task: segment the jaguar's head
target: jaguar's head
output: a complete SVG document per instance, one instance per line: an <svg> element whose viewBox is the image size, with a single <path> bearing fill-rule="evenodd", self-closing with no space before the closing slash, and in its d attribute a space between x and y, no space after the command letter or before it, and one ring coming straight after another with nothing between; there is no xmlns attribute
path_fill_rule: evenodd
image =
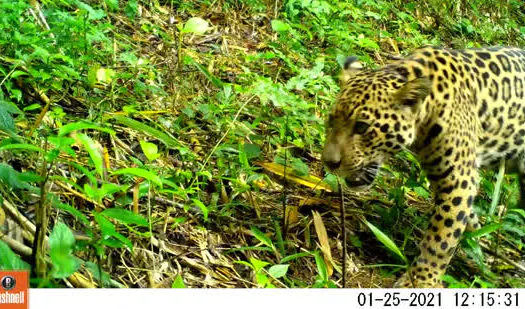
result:
<svg viewBox="0 0 525 309"><path fill-rule="evenodd" d="M431 85L429 79L410 72L402 64L390 65L378 70L364 70L355 57L349 57L345 63L341 79L341 90L337 101L330 113L326 122L326 139L322 156L323 163L334 173L342 177L348 186L356 188L367 187L373 182L381 165L387 158L412 144L416 134L415 122L422 104L430 93Z"/></svg>

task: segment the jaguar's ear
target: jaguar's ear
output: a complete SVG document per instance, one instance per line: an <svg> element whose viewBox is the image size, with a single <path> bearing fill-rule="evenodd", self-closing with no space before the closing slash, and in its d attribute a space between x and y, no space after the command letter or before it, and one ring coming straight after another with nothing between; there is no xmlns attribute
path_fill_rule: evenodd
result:
<svg viewBox="0 0 525 309"><path fill-rule="evenodd" d="M426 77L420 77L408 82L402 87L397 91L394 98L395 104L403 108L408 108L412 110L412 112L416 112L429 94L430 94L432 85L430 80Z"/></svg>
<svg viewBox="0 0 525 309"><path fill-rule="evenodd" d="M355 56L349 56L351 57L347 57L344 63L343 70L340 77L340 81L341 85L343 85L347 83L351 76L355 74L357 72L363 69L363 65L359 62L357 57Z"/></svg>

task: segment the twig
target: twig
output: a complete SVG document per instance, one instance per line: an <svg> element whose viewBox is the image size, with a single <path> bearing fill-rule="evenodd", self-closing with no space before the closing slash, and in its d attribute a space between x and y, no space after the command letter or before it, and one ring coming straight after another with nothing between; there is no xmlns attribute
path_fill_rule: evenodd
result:
<svg viewBox="0 0 525 309"><path fill-rule="evenodd" d="M22 255L27 256L31 256L32 252L32 250L30 247L26 246L23 244L0 232L0 240L1 240L7 244L10 248Z"/></svg>
<svg viewBox="0 0 525 309"><path fill-rule="evenodd" d="M525 266L522 265L514 261L503 255L502 255L496 251L491 250L487 245L481 242L479 243L483 250L494 256L511 265L523 272L525 273Z"/></svg>
<svg viewBox="0 0 525 309"><path fill-rule="evenodd" d="M338 184L340 195L340 212L341 222L342 244L342 288L346 288L346 260L347 250L346 241L347 243L346 237L345 216L345 212L344 197L342 185L338 177Z"/></svg>

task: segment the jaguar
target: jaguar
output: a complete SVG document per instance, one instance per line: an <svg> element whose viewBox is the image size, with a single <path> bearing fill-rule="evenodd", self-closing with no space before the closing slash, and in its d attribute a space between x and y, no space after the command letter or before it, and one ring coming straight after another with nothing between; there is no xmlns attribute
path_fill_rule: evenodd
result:
<svg viewBox="0 0 525 309"><path fill-rule="evenodd" d="M329 170L342 178L348 187L356 189L368 188L374 181L382 164L390 157L403 150L414 152L426 174L432 188L435 205L428 226L419 244L419 255L396 283L394 287L443 287L442 278L464 231L479 229L478 217L473 211L473 203L477 194L480 168L493 168L504 164L507 172L514 172L520 175L521 204L524 205L525 179L525 50L509 47L496 47L460 50L432 47L424 47L403 58L397 59L377 69L365 69L355 56L347 58L340 77L340 93L327 118L325 143L322 153L322 161Z"/></svg>

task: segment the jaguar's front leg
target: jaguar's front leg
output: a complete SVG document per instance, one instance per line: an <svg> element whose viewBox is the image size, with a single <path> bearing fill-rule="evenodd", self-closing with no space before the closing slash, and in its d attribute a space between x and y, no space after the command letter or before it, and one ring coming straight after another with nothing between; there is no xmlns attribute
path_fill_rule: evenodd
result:
<svg viewBox="0 0 525 309"><path fill-rule="evenodd" d="M462 234L465 229L472 210L472 206L477 190L477 172L474 167L473 161L464 159L455 162L447 161L448 165L434 168L428 172L435 194L436 209L430 220L429 226L420 245L420 255L405 274L396 282L396 287L442 287L441 276L445 274L446 269Z"/></svg>

